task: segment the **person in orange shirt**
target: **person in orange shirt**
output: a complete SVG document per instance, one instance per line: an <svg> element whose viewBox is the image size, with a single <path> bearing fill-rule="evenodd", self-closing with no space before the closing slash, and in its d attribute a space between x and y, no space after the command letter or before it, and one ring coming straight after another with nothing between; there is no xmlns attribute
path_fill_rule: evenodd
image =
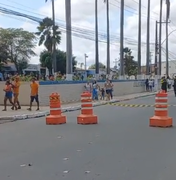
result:
<svg viewBox="0 0 176 180"><path fill-rule="evenodd" d="M15 78L15 80L12 86L13 88L14 100L14 104L17 104L18 105L18 109L21 109L21 107L18 99L19 95L19 91L21 83L20 85L20 79L17 75ZM14 106L10 109L14 110Z"/></svg>
<svg viewBox="0 0 176 180"><path fill-rule="evenodd" d="M4 107L3 111L6 111L7 109L7 100L9 100L9 102L13 105L11 106L15 107L16 111L17 109L16 105L12 102L12 98L13 94L12 89L12 85L9 80L5 82L7 83L4 85L6 85L4 89L3 89L5 92L4 103Z"/></svg>
<svg viewBox="0 0 176 180"><path fill-rule="evenodd" d="M32 81L30 85L31 89L30 100L30 108L27 109L30 111L32 110L32 104L34 100L36 101L37 105L37 112L39 109L39 98L38 97L39 85L35 80L35 78L32 78Z"/></svg>

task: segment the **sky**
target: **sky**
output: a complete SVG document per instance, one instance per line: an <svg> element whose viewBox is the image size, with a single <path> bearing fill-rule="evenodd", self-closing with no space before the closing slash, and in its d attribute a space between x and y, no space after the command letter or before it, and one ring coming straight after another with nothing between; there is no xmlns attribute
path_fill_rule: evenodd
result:
<svg viewBox="0 0 176 180"><path fill-rule="evenodd" d="M73 31L78 33L78 29L84 29L80 32L79 30L79 37L72 36L72 40L73 54L78 62L78 65L84 62L84 54L88 54L87 63L88 67L95 62L95 42L92 40L88 40L84 38L85 34L87 37L87 31L91 32L91 37L94 37L95 29L95 0L71 0L72 10L72 21ZM131 49L136 61L137 59L137 51L138 29L138 0L125 0L125 5L124 42L124 46ZM0 7L10 9L42 19L46 17L51 17L51 1L49 0L46 4L44 0L32 0L28 1L20 0L0 0ZM120 40L120 0L109 0L110 4L110 32L111 40L110 53L111 67L115 66L115 59L119 60ZM24 28L24 29L32 32L36 32L37 23L30 20L14 16L4 14L0 12L0 27L5 28ZM171 60L176 59L176 30L176 14L173 12L176 8L176 0L170 0L171 4L171 10L169 28L169 33L171 33L169 37L169 59ZM150 37L150 47L152 62L154 62L155 23L159 18L159 8L160 0L152 0L151 3ZM146 41L147 19L147 0L142 0L142 64L146 65ZM98 0L98 7L99 34L101 34L101 40L106 41L106 5L104 4L104 0ZM63 27L65 24L65 0L55 0L55 6L56 20L57 24ZM106 64L106 42L99 42L99 56L100 62ZM37 56L31 58L30 63L37 64L39 63L39 56L44 47L36 45L35 51ZM62 37L61 44L57 47L60 49L66 51L66 38L65 33L62 33ZM165 33L165 26L163 23L162 37L162 41L164 41L166 36ZM162 59L165 60L165 43L163 43L163 50ZM164 0L163 11L163 22L165 18L165 1Z"/></svg>

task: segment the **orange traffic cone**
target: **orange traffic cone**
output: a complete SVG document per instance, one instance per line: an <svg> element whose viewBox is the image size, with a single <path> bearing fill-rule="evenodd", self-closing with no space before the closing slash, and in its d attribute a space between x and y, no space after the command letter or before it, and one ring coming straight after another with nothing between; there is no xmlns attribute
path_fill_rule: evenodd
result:
<svg viewBox="0 0 176 180"><path fill-rule="evenodd" d="M46 124L48 125L52 125L65 124L66 122L66 116L62 115L61 106L60 95L57 93L52 93L50 96L50 115L46 117Z"/></svg>
<svg viewBox="0 0 176 180"><path fill-rule="evenodd" d="M168 116L168 97L166 92L164 91L162 91L157 94L156 93L155 102L155 114L154 116L150 118L150 126L153 127L172 127L172 121L173 121L171 117Z"/></svg>
<svg viewBox="0 0 176 180"><path fill-rule="evenodd" d="M81 104L82 102L81 109L81 113L77 118L77 123L80 124L97 124L98 122L98 117L95 115L93 115L93 109L92 98L91 93L87 92L85 92L81 94Z"/></svg>

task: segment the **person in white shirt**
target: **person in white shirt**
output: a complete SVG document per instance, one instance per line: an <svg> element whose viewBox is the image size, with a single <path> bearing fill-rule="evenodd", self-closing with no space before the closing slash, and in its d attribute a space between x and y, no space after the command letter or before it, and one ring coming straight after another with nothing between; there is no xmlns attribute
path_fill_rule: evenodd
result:
<svg viewBox="0 0 176 180"><path fill-rule="evenodd" d="M92 91L92 87L89 81L88 81L84 87L85 87L85 90L91 93Z"/></svg>
<svg viewBox="0 0 176 180"><path fill-rule="evenodd" d="M149 89L152 93L153 87L153 80L151 79L149 79Z"/></svg>
<svg viewBox="0 0 176 180"><path fill-rule="evenodd" d="M170 78L167 78L168 89L171 89L171 86L172 82Z"/></svg>

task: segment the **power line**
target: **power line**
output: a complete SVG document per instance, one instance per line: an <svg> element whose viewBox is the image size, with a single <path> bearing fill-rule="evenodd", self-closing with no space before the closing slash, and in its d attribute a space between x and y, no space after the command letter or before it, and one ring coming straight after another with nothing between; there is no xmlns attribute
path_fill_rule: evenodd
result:
<svg viewBox="0 0 176 180"><path fill-rule="evenodd" d="M32 20L28 23L34 24L37 24L42 21L43 18L41 18L25 14L2 7L0 7L0 13L1 11L4 15L14 19L21 20L28 19ZM73 26L72 33L72 35L76 37L81 38L92 41L95 41L95 32L89 28L82 28L75 26ZM114 34L113 33L110 37L110 44L113 45L118 46L119 41L120 39L121 38ZM57 24L60 28L61 32L66 33L65 22L59 19L57 19ZM128 45L135 46L137 45L137 41L131 38L125 37L124 39ZM103 43L107 43L106 40L106 33L100 32L99 33L99 42ZM172 53L172 57L176 58L176 54L175 57L172 52L170 52L169 55ZM42 17L43 15L36 13L32 12L33 14L37 14ZM144 46L147 44L144 42L142 42L142 46ZM152 47L155 43L151 43ZM0 4L2 4L1 2ZM18 4L20 4L19 2ZM8 6L7 4L6 6ZM16 8L15 6L14 8ZM31 12L30 10L29 12ZM14 17L15 16L17 17ZM20 18L17 18L18 17Z"/></svg>
<svg viewBox="0 0 176 180"><path fill-rule="evenodd" d="M37 17L33 16L22 13L9 9L2 7L0 7L0 12L3 12L1 13L12 15L21 17L26 18L39 23L40 22L44 19ZM72 29L73 33L79 35L81 34L86 39L90 39L95 40L95 32L91 30L77 27L75 26L73 26ZM119 42L120 37L113 35L111 35L110 38L111 43L115 43ZM57 23L57 24L62 32L65 32L66 30L65 24L58 22ZM126 37L125 40L128 43L137 44L137 41L133 39L129 38ZM99 36L100 40L105 41L106 41L106 33L99 33ZM141 43L144 45L147 43L143 42ZM153 44L155 43L150 43Z"/></svg>

